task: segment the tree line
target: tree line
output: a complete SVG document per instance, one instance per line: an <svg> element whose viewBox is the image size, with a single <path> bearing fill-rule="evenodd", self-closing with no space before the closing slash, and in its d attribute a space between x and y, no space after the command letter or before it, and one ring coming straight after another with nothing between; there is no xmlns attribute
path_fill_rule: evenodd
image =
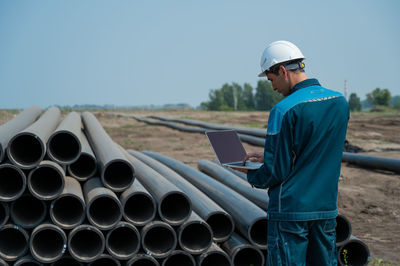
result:
<svg viewBox="0 0 400 266"><path fill-rule="evenodd" d="M360 111L363 109L369 109L372 111L379 111L384 110L381 108L392 108L400 110L400 96L396 96L392 97L390 92L387 88L383 89L379 88L375 88L371 93L366 94L366 100L362 101L359 98L356 93L351 93L348 101L351 111Z"/></svg>
<svg viewBox="0 0 400 266"><path fill-rule="evenodd" d="M226 83L219 89L212 89L209 93L209 101L200 103L201 109L210 110L233 111L269 110L283 98L280 94L274 91L270 82L265 80L259 80L255 89L250 84L244 83L243 87L237 83L234 82L230 84Z"/></svg>
<svg viewBox="0 0 400 266"><path fill-rule="evenodd" d="M271 110L273 106L283 99L283 96L273 90L271 83L266 80L259 80L255 89L250 84L246 83L242 86L239 84L234 82L230 84L226 83L220 88L210 90L209 95L209 100L201 103L200 108L206 110L229 111ZM379 111L383 108L390 107L400 110L400 96L396 96L392 97L390 91L386 89L377 88L366 95L367 99L362 102L356 93L351 93L348 100L351 111L360 111L363 109L369 109L372 111Z"/></svg>

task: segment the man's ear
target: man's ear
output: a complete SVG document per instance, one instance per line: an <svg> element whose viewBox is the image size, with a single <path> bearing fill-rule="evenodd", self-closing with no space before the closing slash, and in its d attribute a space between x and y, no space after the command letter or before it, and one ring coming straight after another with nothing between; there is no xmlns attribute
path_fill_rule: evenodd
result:
<svg viewBox="0 0 400 266"><path fill-rule="evenodd" d="M282 65L280 66L279 67L279 72L281 72L284 76L286 80L288 77L288 72L284 66Z"/></svg>

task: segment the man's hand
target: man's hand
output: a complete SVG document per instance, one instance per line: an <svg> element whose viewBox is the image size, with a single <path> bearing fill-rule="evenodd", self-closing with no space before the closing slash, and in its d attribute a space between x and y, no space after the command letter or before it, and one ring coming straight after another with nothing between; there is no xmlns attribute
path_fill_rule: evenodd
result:
<svg viewBox="0 0 400 266"><path fill-rule="evenodd" d="M245 163L248 159L249 160L253 162L259 162L263 163L264 161L264 153L262 152L252 152L250 153L249 153L244 157L243 161L243 165L245 165Z"/></svg>

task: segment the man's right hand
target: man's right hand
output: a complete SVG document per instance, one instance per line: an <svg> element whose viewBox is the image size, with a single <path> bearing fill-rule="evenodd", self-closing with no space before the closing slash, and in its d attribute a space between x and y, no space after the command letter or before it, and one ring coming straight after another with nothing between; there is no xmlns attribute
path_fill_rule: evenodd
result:
<svg viewBox="0 0 400 266"><path fill-rule="evenodd" d="M243 161L243 165L245 165L245 163L248 159L249 160L253 162L259 162L263 163L264 161L264 153L262 152L252 152L250 153L249 153L244 157Z"/></svg>

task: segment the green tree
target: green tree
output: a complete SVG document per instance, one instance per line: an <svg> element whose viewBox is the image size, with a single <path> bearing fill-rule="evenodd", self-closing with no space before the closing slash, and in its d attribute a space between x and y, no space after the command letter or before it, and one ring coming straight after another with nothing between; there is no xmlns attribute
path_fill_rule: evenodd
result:
<svg viewBox="0 0 400 266"><path fill-rule="evenodd" d="M236 109L233 110L246 110L246 106L243 97L243 88L237 83L233 82L232 85L233 89L234 101L236 101ZM235 105L234 106L235 108Z"/></svg>
<svg viewBox="0 0 400 266"><path fill-rule="evenodd" d="M225 83L220 90L222 95L223 100L226 106L232 109L233 111L234 105L234 99L233 90L233 86L232 86L227 83Z"/></svg>
<svg viewBox="0 0 400 266"><path fill-rule="evenodd" d="M243 87L243 89L242 98L246 108L246 110L254 110L255 108L254 97L253 93L253 89L251 85L247 83L245 83Z"/></svg>
<svg viewBox="0 0 400 266"><path fill-rule="evenodd" d="M256 88L255 99L255 106L256 110L271 110L274 105L279 102L282 98L278 93L274 91L270 82L265 80L259 80Z"/></svg>
<svg viewBox="0 0 400 266"><path fill-rule="evenodd" d="M225 104L221 90L217 89L213 89L215 90L211 90L209 94L210 101L208 103L208 110L220 110L223 105Z"/></svg>
<svg viewBox="0 0 400 266"><path fill-rule="evenodd" d="M360 98L358 97L356 93L351 93L351 94L349 98L349 102L350 110L353 111L361 111L361 106L362 108Z"/></svg>
<svg viewBox="0 0 400 266"><path fill-rule="evenodd" d="M376 88L372 93L368 93L367 95L367 99L369 103L373 104L375 106L379 105L382 106L389 106L389 104L391 100L391 94L389 90L388 89L384 89Z"/></svg>

